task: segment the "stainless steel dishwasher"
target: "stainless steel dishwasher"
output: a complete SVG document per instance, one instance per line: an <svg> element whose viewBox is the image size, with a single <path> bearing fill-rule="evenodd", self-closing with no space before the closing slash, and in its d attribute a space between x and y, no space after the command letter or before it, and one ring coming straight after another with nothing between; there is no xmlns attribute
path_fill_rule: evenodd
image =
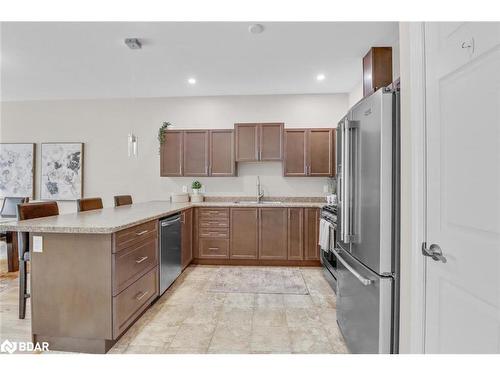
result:
<svg viewBox="0 0 500 375"><path fill-rule="evenodd" d="M181 273L181 214L179 213L160 220L160 234L159 238L160 258L160 289L160 295L164 293L167 288L172 284Z"/></svg>

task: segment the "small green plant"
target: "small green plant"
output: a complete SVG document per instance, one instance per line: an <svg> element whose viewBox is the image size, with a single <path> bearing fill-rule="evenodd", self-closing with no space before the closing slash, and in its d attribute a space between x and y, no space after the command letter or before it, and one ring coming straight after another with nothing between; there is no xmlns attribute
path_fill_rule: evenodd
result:
<svg viewBox="0 0 500 375"><path fill-rule="evenodd" d="M160 146L164 144L165 143L166 131L167 131L169 126L171 126L171 123L167 122L163 122L161 127L159 128L158 133L158 139Z"/></svg>
<svg viewBox="0 0 500 375"><path fill-rule="evenodd" d="M195 180L197 181L193 181L191 186L193 190L194 189L201 189L202 185L199 181Z"/></svg>

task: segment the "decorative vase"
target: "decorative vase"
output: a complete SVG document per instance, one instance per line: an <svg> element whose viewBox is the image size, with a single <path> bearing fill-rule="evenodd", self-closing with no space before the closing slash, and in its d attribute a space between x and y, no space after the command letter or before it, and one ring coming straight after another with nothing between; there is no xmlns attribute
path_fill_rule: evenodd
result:
<svg viewBox="0 0 500 375"><path fill-rule="evenodd" d="M199 194L201 189L192 189L194 195L198 195Z"/></svg>

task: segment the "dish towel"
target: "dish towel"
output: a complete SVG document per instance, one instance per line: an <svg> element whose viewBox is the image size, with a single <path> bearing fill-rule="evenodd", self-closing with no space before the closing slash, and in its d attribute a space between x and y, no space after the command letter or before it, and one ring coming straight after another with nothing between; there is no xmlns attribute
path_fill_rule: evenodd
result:
<svg viewBox="0 0 500 375"><path fill-rule="evenodd" d="M330 247L330 228L331 224L327 221L323 219L320 219L319 238L319 244L320 248L326 251L329 251Z"/></svg>

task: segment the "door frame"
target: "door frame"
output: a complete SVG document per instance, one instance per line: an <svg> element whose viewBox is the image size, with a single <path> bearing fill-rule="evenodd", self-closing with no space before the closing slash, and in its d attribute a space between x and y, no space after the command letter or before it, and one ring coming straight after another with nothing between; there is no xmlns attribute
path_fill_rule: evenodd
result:
<svg viewBox="0 0 500 375"><path fill-rule="evenodd" d="M425 23L421 22L400 23L401 67L401 203L401 272L400 279L401 291L400 296L400 353L425 353L425 344L426 260L421 251L421 244L426 240L426 178L427 174L426 139L426 90L425 37Z"/></svg>

